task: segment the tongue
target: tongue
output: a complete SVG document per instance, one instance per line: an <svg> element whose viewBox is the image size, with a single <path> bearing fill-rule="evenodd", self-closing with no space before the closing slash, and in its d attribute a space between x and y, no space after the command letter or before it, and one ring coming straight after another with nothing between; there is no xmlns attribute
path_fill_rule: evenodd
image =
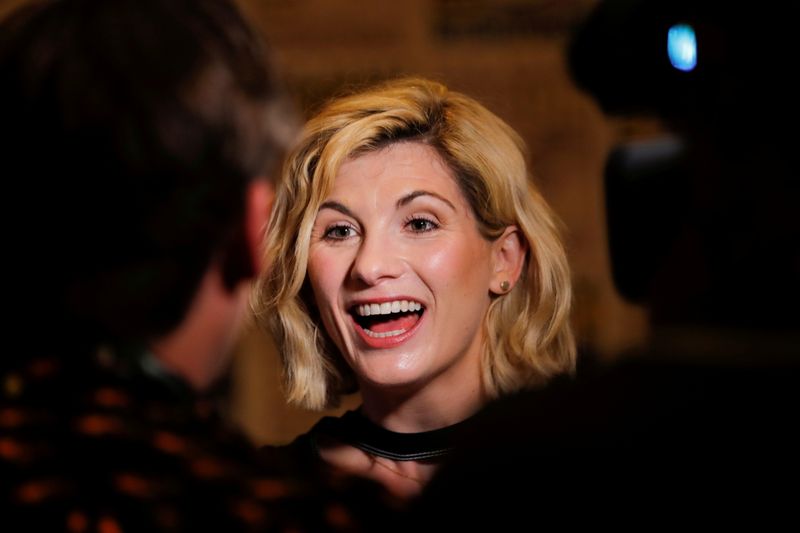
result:
<svg viewBox="0 0 800 533"><path fill-rule="evenodd" d="M377 333L382 333L400 330L407 330L414 326L419 319L419 316L415 313L411 313L406 315L402 315L395 318L391 318L372 323L368 328L371 331Z"/></svg>

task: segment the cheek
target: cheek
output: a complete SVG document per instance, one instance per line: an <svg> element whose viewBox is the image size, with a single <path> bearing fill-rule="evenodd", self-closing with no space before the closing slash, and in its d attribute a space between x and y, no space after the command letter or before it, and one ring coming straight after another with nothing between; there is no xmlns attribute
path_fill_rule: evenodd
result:
<svg viewBox="0 0 800 533"><path fill-rule="evenodd" d="M315 250L312 246L310 250L307 268L307 277L312 289L317 306L324 316L334 313L338 308L349 273L352 261L351 254L347 249L322 247Z"/></svg>
<svg viewBox="0 0 800 533"><path fill-rule="evenodd" d="M327 307L326 302L330 302L331 298L335 297L334 293L336 286L337 269L328 254L321 253L312 253L309 255L307 276L317 303L320 308Z"/></svg>
<svg viewBox="0 0 800 533"><path fill-rule="evenodd" d="M341 282L340 275L329 254L323 253L309 254L307 277L313 292L314 301L318 310L323 327L339 350L344 349L337 327L337 319L335 314Z"/></svg>
<svg viewBox="0 0 800 533"><path fill-rule="evenodd" d="M434 252L426 255L420 266L431 280L438 280L440 286L461 288L465 290L486 280L488 288L489 254L486 247L476 246L465 246L461 244L456 246L440 247Z"/></svg>

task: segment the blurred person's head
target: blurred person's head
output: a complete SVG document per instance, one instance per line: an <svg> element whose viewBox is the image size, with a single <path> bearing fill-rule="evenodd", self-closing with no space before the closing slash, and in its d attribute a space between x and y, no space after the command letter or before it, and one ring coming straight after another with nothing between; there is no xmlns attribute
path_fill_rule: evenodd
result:
<svg viewBox="0 0 800 533"><path fill-rule="evenodd" d="M403 78L331 101L308 122L295 149L291 152L276 199L266 252L274 267L261 285L257 304L275 336L285 363L289 399L316 409L336 402L343 393L367 389L418 389L436 380L455 383L459 372L465 375L464 390L474 384L489 398L543 381L574 366L575 345L569 323L571 292L568 266L553 214L531 181L521 139L509 126L474 100L428 80Z"/></svg>
<svg viewBox="0 0 800 533"><path fill-rule="evenodd" d="M4 230L12 296L9 307L19 336L36 335L35 346L128 341L149 341L165 334L180 325L210 267L219 268L226 291L235 292L240 282L255 276L260 266L258 217L268 216L271 185L264 179L277 166L287 139L284 104L262 43L229 0L47 0L32 2L3 21L0 30L0 108L5 189Z"/></svg>

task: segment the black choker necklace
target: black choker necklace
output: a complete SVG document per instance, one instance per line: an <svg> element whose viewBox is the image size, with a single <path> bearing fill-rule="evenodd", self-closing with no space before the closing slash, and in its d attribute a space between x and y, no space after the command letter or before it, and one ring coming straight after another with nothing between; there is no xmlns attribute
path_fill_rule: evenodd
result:
<svg viewBox="0 0 800 533"><path fill-rule="evenodd" d="M443 457L455 449L463 431L468 425L470 418L450 426L418 433L399 433L388 430L372 422L359 411L348 411L339 418L327 417L321 420L313 430L317 434L324 434L351 445L369 454L397 461L424 460Z"/></svg>

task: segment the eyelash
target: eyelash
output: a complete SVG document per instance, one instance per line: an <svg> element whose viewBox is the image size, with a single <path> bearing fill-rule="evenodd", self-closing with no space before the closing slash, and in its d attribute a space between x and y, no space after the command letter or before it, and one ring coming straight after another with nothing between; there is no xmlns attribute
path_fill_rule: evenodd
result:
<svg viewBox="0 0 800 533"><path fill-rule="evenodd" d="M410 228L412 232L417 233L426 233L434 230L439 228L440 226L437 222L426 217L417 215L413 215L404 221L404 226L408 227L415 223L422 222L427 224L427 229L418 229Z"/></svg>
<svg viewBox="0 0 800 533"><path fill-rule="evenodd" d="M341 236L334 236L334 232L338 230L348 230L354 233L356 229L350 225L346 224L339 223L334 225L327 228L324 233L323 238L327 240L340 241L345 240L351 237L353 235Z"/></svg>
<svg viewBox="0 0 800 533"><path fill-rule="evenodd" d="M423 216L414 215L407 218L404 222L404 227L408 227L414 233L426 233L437 229L441 226L435 221ZM343 241L353 236L353 233L345 236L336 235L336 232L347 231L355 233L355 228L349 224L339 223L331 226L326 229L323 235L323 239L334 241ZM423 223L427 226L423 229L414 229L413 224Z"/></svg>

